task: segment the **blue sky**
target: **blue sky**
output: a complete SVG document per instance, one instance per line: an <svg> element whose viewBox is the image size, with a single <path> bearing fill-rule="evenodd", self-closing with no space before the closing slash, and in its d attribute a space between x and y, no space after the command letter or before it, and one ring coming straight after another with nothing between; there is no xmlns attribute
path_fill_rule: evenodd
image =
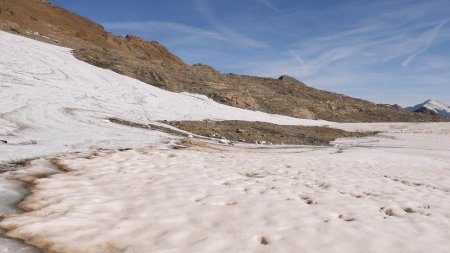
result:
<svg viewBox="0 0 450 253"><path fill-rule="evenodd" d="M53 0L51 2L102 24L108 30L119 35L134 34L149 40L158 40L189 64L204 63L212 66L224 73L235 73L274 77L286 74L293 76L313 87L337 92L381 103L397 103L405 106L419 103L429 98L450 104L450 0L413 1L409 0L372 1L364 0L319 0L315 1L285 0L97 0Z"/></svg>

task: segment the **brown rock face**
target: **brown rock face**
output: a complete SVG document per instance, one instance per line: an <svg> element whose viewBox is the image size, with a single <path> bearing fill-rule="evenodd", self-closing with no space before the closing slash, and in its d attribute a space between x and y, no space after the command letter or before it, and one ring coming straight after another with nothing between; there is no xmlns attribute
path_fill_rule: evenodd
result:
<svg viewBox="0 0 450 253"><path fill-rule="evenodd" d="M186 92L202 94L211 98L218 102L237 107L302 118L323 119L340 122L424 121L448 121L449 119L435 115L417 114L394 109L388 106L380 105L338 94L312 88L291 77L283 76L277 79L230 74L222 74L211 67L203 64L188 65L179 58L168 51L164 46L157 42L148 42L135 36L129 35L125 37L115 36L105 31L102 26L80 16L41 0L0 0L0 29L47 42L73 48L75 56L79 59L103 68L107 68L119 73L135 78L152 85L175 92Z"/></svg>

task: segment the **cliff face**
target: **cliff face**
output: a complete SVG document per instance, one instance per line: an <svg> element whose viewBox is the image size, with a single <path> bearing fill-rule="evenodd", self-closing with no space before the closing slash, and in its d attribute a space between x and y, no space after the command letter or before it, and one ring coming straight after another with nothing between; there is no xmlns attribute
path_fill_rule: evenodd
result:
<svg viewBox="0 0 450 253"><path fill-rule="evenodd" d="M202 64L188 65L157 42L148 42L135 36L129 35L125 37L117 36L105 31L102 26L78 15L41 0L0 0L0 29L47 42L73 48L75 56L79 59L103 68L107 68L119 73L130 76L150 84L170 91L198 93L208 96L218 102L237 107L302 118L322 119L340 122L424 121L444 121L449 119L435 115L417 114L394 109L388 106L375 104L370 102L338 94L311 88L293 78L283 76L277 79L229 74L222 74L211 67Z"/></svg>

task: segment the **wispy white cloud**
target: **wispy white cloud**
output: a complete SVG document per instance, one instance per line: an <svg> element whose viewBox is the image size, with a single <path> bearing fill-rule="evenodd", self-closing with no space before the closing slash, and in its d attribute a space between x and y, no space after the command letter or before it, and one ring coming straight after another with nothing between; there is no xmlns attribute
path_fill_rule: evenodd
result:
<svg viewBox="0 0 450 253"><path fill-rule="evenodd" d="M139 22L108 22L103 24L107 29L116 30L123 30L137 32L135 31L141 32L164 31L170 33L174 32L179 34L190 35L201 38L205 39L211 39L225 41L228 39L225 36L217 32L185 25L184 24L168 22L152 21L141 21Z"/></svg>
<svg viewBox="0 0 450 253"><path fill-rule="evenodd" d="M197 11L203 16L206 21L220 33L228 37L228 38L236 43L239 43L241 46L259 48L266 47L267 45L261 41L253 39L248 36L241 33L221 23L216 17L215 13L215 9L210 3L210 1L206 0L196 0Z"/></svg>
<svg viewBox="0 0 450 253"><path fill-rule="evenodd" d="M277 8L271 0L253 0L253 1L257 2L262 5L266 7L275 12L279 13L282 11L278 8Z"/></svg>
<svg viewBox="0 0 450 253"><path fill-rule="evenodd" d="M449 21L445 21L432 29L423 32L421 36L417 36L418 30L422 29L422 25L418 25L417 29L408 30L401 27L387 28L376 23L366 27L359 27L355 29L345 31L334 35L312 39L294 46L295 50L304 60L304 66L311 70L308 74L313 75L319 73L324 69L332 67L333 64L346 63L352 62L365 65L384 63L400 58L406 58L402 62L403 67L407 65L418 55L426 52L429 48L439 32L439 30Z"/></svg>
<svg viewBox="0 0 450 253"><path fill-rule="evenodd" d="M386 2L374 7L373 12L347 26L342 26L330 33L318 33L311 36L299 37L299 42L293 43L283 52L276 52L269 56L260 58L246 64L241 72L272 77L276 77L283 74L288 74L314 86L380 102L394 102L400 93L405 99L399 103L414 103L426 98L435 98L446 101L450 101L448 95L441 95L450 92L449 84L450 73L444 69L450 65L450 53L443 52L437 55L429 50L434 45L441 47L448 47L450 39L450 29L446 26L450 21L447 14L432 15L439 12L440 7L446 7L445 1L419 2L405 1ZM364 7L352 6L355 10L362 11ZM388 95L381 95L388 90L393 91ZM319 15L312 20L320 19ZM396 8L397 4L403 8ZM416 60L418 64L411 64ZM435 88L441 92L434 92Z"/></svg>
<svg viewBox="0 0 450 253"><path fill-rule="evenodd" d="M404 16L395 16L396 20L387 23L385 19L381 19L376 15L365 20L362 25L355 24L353 28L341 30L334 33L304 39L299 43L292 44L289 52L292 58L288 61L295 63L298 58L302 59L302 64L294 64L298 67L296 76L303 78L308 78L323 74L327 69L334 68L339 65L345 65L355 69L359 69L364 66L369 67L378 64L386 64L399 59L404 59L398 65L406 66L410 63L419 55L425 53L436 39L439 33L449 21L448 19L440 22L437 25L428 21L414 20L409 12L404 11ZM450 40L450 36L443 36L441 42ZM265 65L274 65L280 61L273 61ZM389 16L389 13L383 12L382 16ZM400 22L405 19L411 20L406 23ZM286 56L283 54L282 58L286 61ZM273 69L278 69L275 65Z"/></svg>
<svg viewBox="0 0 450 253"><path fill-rule="evenodd" d="M214 41L241 47L262 47L263 44L245 37L225 28L216 31L214 30L209 30L178 23L154 21L141 21L137 22L107 22L102 24L109 30L122 31L127 31L137 33L142 35L145 34L153 34L154 37L156 33L159 35L163 34L176 39L172 39L169 43L172 45L181 45L187 43L194 43L198 45L203 45L209 43L210 41Z"/></svg>
<svg viewBox="0 0 450 253"><path fill-rule="evenodd" d="M422 48L415 52L411 54L402 62L402 66L405 67L417 57L418 55L423 53L427 51L430 47L443 26L447 24L450 20L448 19L442 22L432 29L425 32L421 37L421 41L424 45Z"/></svg>
<svg viewBox="0 0 450 253"><path fill-rule="evenodd" d="M279 15L278 1L270 0L249 0L230 5L226 0L194 0L190 13L196 13L195 26L180 23L151 21L141 22L110 23L105 25L108 29L121 30L132 30L139 34L148 32L146 38L159 39L158 35L163 35L163 41L189 62L201 62L208 63L222 71L276 77L286 73L314 86L364 98L385 99L381 94L386 90L395 91L389 93L393 100L400 87L404 87L401 92L404 97L432 96L448 102L450 97L439 97L440 94L450 94L449 81L450 52L446 52L450 43L449 6L448 0L431 0L427 1L409 0L375 1L357 1L333 3L323 8L310 3L298 1L289 9L283 9L283 15ZM258 5L271 11L260 13L253 10ZM441 91L432 93L432 89L424 90L427 85L434 85ZM437 54L436 49L444 49Z"/></svg>

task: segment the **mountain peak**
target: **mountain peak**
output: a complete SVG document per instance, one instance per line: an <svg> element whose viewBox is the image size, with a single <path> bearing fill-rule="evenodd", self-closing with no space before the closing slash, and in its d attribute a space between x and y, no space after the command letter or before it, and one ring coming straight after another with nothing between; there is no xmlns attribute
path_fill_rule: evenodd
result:
<svg viewBox="0 0 450 253"><path fill-rule="evenodd" d="M420 104L413 106L405 108L405 110L412 112L419 112L429 114L441 115L443 116L450 117L450 106L447 105L439 101L431 99L429 99L424 102Z"/></svg>

